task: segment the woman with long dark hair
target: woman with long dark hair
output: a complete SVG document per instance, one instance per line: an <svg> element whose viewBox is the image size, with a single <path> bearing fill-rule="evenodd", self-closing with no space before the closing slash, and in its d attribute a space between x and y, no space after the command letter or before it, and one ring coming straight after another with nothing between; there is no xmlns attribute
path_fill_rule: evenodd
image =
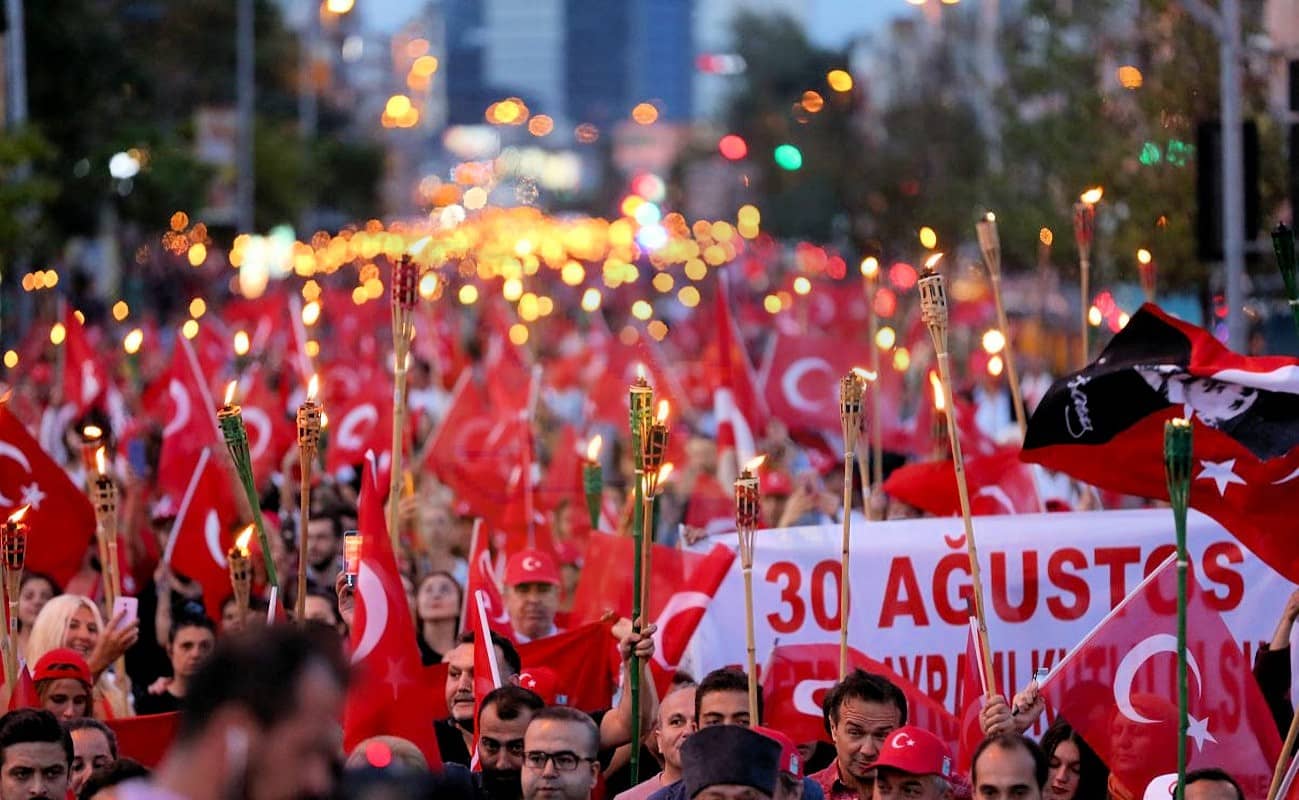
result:
<svg viewBox="0 0 1299 800"><path fill-rule="evenodd" d="M1062 718L1057 718L1042 736L1041 745L1048 758L1048 779L1043 794L1044 800L1107 800L1109 769L1077 732Z"/></svg>
<svg viewBox="0 0 1299 800"><path fill-rule="evenodd" d="M417 638L423 663L427 665L439 663L443 655L455 647L459 631L459 618L464 591L451 573L437 571L426 575L420 582L417 589L414 615L417 629Z"/></svg>

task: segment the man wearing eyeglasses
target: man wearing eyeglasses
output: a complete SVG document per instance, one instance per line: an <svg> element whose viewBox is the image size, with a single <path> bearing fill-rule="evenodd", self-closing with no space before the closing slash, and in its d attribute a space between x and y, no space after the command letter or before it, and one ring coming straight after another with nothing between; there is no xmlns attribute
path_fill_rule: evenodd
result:
<svg viewBox="0 0 1299 800"><path fill-rule="evenodd" d="M525 733L522 778L523 800L588 800L595 785L599 770L597 758L600 734L593 720L583 712L565 706L554 706L542 710L533 717Z"/></svg>
<svg viewBox="0 0 1299 800"><path fill-rule="evenodd" d="M519 800L522 796L522 771L524 756L524 735L533 717L545 707L540 696L521 686L508 685L496 689L487 694L482 701L477 722L478 739L479 777L482 794L491 800Z"/></svg>

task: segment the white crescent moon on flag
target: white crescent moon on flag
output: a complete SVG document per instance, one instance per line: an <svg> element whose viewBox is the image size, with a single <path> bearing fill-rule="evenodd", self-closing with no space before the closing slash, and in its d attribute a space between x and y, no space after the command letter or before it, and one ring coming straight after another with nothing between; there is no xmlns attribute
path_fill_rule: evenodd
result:
<svg viewBox="0 0 1299 800"><path fill-rule="evenodd" d="M251 457L255 460L261 458L269 447L271 436L271 422L268 414L260 408L245 405L242 409L243 417L247 427L256 431L256 435L249 435L249 448Z"/></svg>
<svg viewBox="0 0 1299 800"><path fill-rule="evenodd" d="M678 592L672 595L655 621L656 630L653 636L655 648L653 660L665 669L674 669L675 665L668 664L664 657L664 651L663 640L667 627L675 617L684 612L695 609L702 610L706 608L711 598L703 592L692 591L688 592Z"/></svg>
<svg viewBox="0 0 1299 800"><path fill-rule="evenodd" d="M23 467L25 472L31 474L31 465L25 453L14 445L4 441L0 441L0 457L11 459Z"/></svg>
<svg viewBox="0 0 1299 800"><path fill-rule="evenodd" d="M1009 496L1002 487L994 485L981 488L975 495L977 497L982 496L990 498L1003 506L1008 514L1013 514L1017 512Z"/></svg>
<svg viewBox="0 0 1299 800"><path fill-rule="evenodd" d="M804 376L812 372L823 372L829 375L833 375L830 365L823 359L816 357L806 357L797 360L787 368L781 379L781 386L783 394L791 406L798 410L808 412L817 412L823 404L811 401L799 391L799 385Z"/></svg>
<svg viewBox="0 0 1299 800"><path fill-rule="evenodd" d="M1119 664L1114 677L1114 697L1118 711L1132 721L1144 724L1151 724L1157 721L1145 717L1135 710L1132 704L1131 693L1132 685L1136 672L1149 658L1161 653L1177 654L1177 637L1171 634L1159 633L1148 637L1137 644L1126 654ZM1194 655L1188 652L1188 665L1196 680L1197 690L1202 685L1199 667Z"/></svg>
<svg viewBox="0 0 1299 800"><path fill-rule="evenodd" d="M164 438L174 435L183 429L188 423L191 413L191 405L189 397L183 385L177 380L172 378L168 386L168 393L173 401L175 408L173 415L164 429L163 434Z"/></svg>
<svg viewBox="0 0 1299 800"><path fill-rule="evenodd" d="M227 567L226 556L221 544L221 525L216 509L209 509L204 520L204 536L205 542L213 561L223 568Z"/></svg>
<svg viewBox="0 0 1299 800"><path fill-rule="evenodd" d="M368 403L353 408L343 419L338 426L337 443L340 447L349 451L356 451L363 447L365 442L356 429L367 422L371 425L376 424L378 420L378 411L373 404Z"/></svg>
<svg viewBox="0 0 1299 800"><path fill-rule="evenodd" d="M1284 477L1276 481L1274 481L1272 485L1277 485L1290 482L1299 476L1299 466L1296 469Z"/></svg>
<svg viewBox="0 0 1299 800"><path fill-rule="evenodd" d="M801 713L819 718L823 713L822 705L815 701L815 693L833 687L837 681L831 680L823 680L805 679L796 684L793 694L793 701L795 709Z"/></svg>
<svg viewBox="0 0 1299 800"><path fill-rule="evenodd" d="M377 645L387 625L389 612L387 598L382 582L372 568L362 560L357 577L357 594L364 602L366 614L365 626L360 640L351 658L351 663L357 664L370 654Z"/></svg>

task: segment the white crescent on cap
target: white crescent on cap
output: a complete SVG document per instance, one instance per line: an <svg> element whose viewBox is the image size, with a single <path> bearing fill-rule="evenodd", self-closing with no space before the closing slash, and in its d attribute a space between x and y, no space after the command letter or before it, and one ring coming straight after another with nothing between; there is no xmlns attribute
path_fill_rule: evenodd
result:
<svg viewBox="0 0 1299 800"><path fill-rule="evenodd" d="M521 560L521 565L524 570L530 572L534 572L539 570L542 568L542 564L541 560L533 556L528 556Z"/></svg>
<svg viewBox="0 0 1299 800"><path fill-rule="evenodd" d="M915 746L915 741L909 734L904 732L894 737L891 747L895 749L901 749Z"/></svg>

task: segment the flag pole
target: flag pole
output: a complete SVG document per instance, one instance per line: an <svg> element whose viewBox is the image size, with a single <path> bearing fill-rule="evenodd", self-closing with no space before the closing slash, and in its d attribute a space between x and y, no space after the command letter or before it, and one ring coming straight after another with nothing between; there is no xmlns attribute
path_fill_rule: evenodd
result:
<svg viewBox="0 0 1299 800"><path fill-rule="evenodd" d="M1178 778L1176 800L1183 800L1187 767L1188 697L1187 688L1187 576L1188 562L1186 542L1187 513L1191 475L1192 447L1192 427L1189 419L1175 418L1165 423L1164 458L1168 492L1174 516L1176 534L1178 589L1177 647L1178 651Z"/></svg>
<svg viewBox="0 0 1299 800"><path fill-rule="evenodd" d="M873 257L869 257L862 262L861 270L867 282L870 360L870 371L874 374L876 382L880 373L880 348L878 342L878 314L875 308L876 289L880 267L879 260ZM870 392L871 406L871 470L869 485L873 490L883 483L882 446L882 427L880 385L874 382ZM869 519L869 493L863 493L864 512Z"/></svg>
<svg viewBox="0 0 1299 800"><path fill-rule="evenodd" d="M843 496L840 592L839 604L840 628L839 680L843 680L847 673L848 585L850 546L852 475L855 451L862 418L862 404L865 380L854 370L840 379L840 405L842 434L844 440L843 479L842 486ZM739 489L737 483L737 504Z"/></svg>
<svg viewBox="0 0 1299 800"><path fill-rule="evenodd" d="M642 549L644 517L644 469L642 442L651 420L653 392L645 378L642 367L638 365L638 376L629 388L629 424L634 471L633 538L633 579L632 618L633 630L639 634L641 628L643 581L643 558ZM630 678L632 729L631 753L629 767L631 784L635 785L639 779L641 737L640 714L642 661L633 651Z"/></svg>
<svg viewBox="0 0 1299 800"><path fill-rule="evenodd" d="M393 265L391 294L394 365L392 445L388 505L388 530L395 549L400 539L399 521L400 487L402 479L403 434L406 420L406 390L410 343L414 332L412 313L416 301L419 267L409 255L404 255Z"/></svg>
<svg viewBox="0 0 1299 800"><path fill-rule="evenodd" d="M586 456L582 466L583 487L584 497L590 521L592 531L598 531L600 526L600 518L602 505L603 479L600 461L600 455L602 444L602 437L597 434L588 442Z"/></svg>
<svg viewBox="0 0 1299 800"><path fill-rule="evenodd" d="M297 591L295 602L295 616L300 627L306 626L305 612L307 557L307 531L310 519L310 492L312 472L317 453L321 427L321 406L316 399L318 391L318 379L314 374L309 382L306 398L297 411L297 435L300 471L299 502L299 541Z"/></svg>
<svg viewBox="0 0 1299 800"><path fill-rule="evenodd" d="M1282 222L1273 230L1272 237L1278 268L1282 276L1289 306L1295 321L1296 329L1299 330L1299 281L1296 274L1299 270L1299 260L1296 256L1296 243L1294 231Z"/></svg>
<svg viewBox="0 0 1299 800"><path fill-rule="evenodd" d="M754 534L760 519L760 489L757 471L766 456L758 456L746 464L734 484L738 546L745 589L748 707L751 721L755 724L759 720L758 707L756 663L756 644L753 603L752 572L754 553Z"/></svg>
<svg viewBox="0 0 1299 800"><path fill-rule="evenodd" d="M943 254L937 253L929 258L918 282L922 318L929 330L935 349L945 407L949 415L954 404L948 348L948 328L949 316L944 276L935 269ZM970 506L968 489L957 427L948 420L948 435L964 526L967 551L970 567L975 616L981 636L980 648L984 669L989 676L995 676L987 632L983 588ZM989 692L995 685L995 680L989 680Z"/></svg>
<svg viewBox="0 0 1299 800"><path fill-rule="evenodd" d="M1022 443L1026 437L1027 418L1010 336L1008 321L1003 302L1001 286L1001 270L1002 262L998 229L994 212L988 212L983 219L976 223L976 231L980 249L992 283L994 301L1000 330L1004 342L1002 352L1011 390L1012 398Z"/></svg>

